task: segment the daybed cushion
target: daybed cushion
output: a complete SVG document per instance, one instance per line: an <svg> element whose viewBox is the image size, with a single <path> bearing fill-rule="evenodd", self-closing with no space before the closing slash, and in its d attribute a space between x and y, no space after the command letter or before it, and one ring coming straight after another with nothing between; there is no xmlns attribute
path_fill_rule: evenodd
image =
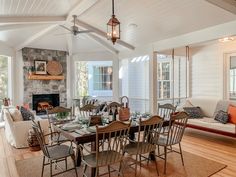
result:
<svg viewBox="0 0 236 177"><path fill-rule="evenodd" d="M199 106L201 109L205 117L209 117L213 118L214 113L216 108L217 102L218 104L219 99L209 98L204 98L198 97L200 98L190 98L188 99L193 106Z"/></svg>
<svg viewBox="0 0 236 177"><path fill-rule="evenodd" d="M190 119L188 120L188 124L193 125L199 126L201 127L213 129L222 131L231 133L235 133L235 124L230 123L224 124L221 123L211 118L203 117L205 118L199 119Z"/></svg>

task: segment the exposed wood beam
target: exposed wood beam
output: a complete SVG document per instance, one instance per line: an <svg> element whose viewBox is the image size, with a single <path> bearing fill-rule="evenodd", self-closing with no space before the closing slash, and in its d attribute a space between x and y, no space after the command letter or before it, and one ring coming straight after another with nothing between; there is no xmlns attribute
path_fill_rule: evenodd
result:
<svg viewBox="0 0 236 177"><path fill-rule="evenodd" d="M57 24L53 24L37 33L26 40L15 48L16 50L20 50L30 44L36 40L49 32L54 29L58 26Z"/></svg>
<svg viewBox="0 0 236 177"><path fill-rule="evenodd" d="M43 17L37 16L33 17L23 16L16 16L14 17L0 17L0 24L26 24L30 23L28 24L37 23L61 23L65 22L66 18L67 17L61 16L41 16Z"/></svg>
<svg viewBox="0 0 236 177"><path fill-rule="evenodd" d="M110 52L117 55L119 52L118 50L117 50L113 47L100 38L90 33L86 33L86 34L89 38L93 40L106 49Z"/></svg>
<svg viewBox="0 0 236 177"><path fill-rule="evenodd" d="M66 21L70 21L72 19L72 15L76 15L79 16L81 15L94 5L100 0L83 0L79 2L78 1L77 5L70 10L67 16Z"/></svg>
<svg viewBox="0 0 236 177"><path fill-rule="evenodd" d="M95 33L100 36L106 38L107 38L107 36L106 32L103 31L97 28L82 21L77 19L76 22L76 24L84 28L94 31L94 33ZM134 46L125 42L121 40L117 40L117 43L129 49L134 50L135 48Z"/></svg>

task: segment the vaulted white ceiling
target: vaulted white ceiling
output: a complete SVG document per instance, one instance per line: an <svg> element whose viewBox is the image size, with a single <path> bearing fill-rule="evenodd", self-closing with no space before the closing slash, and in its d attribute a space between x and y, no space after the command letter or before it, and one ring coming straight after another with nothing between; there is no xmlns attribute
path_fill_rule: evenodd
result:
<svg viewBox="0 0 236 177"><path fill-rule="evenodd" d="M106 24L111 15L111 0L0 0L0 41L4 42L8 45L18 50L23 47L27 47L44 48L62 50L69 50L68 38L70 38L72 45L71 49L73 53L104 51L108 50L114 53L121 50L130 50L118 44L114 46L101 35L94 33L91 35L82 34L77 36L70 35L67 30L63 29L58 25L62 24L68 27L71 26L72 14L79 15L78 19L106 33ZM121 24L121 38L123 42L127 42L135 47L187 33L231 21L236 20L236 16L225 10L211 4L204 0L127 0L115 0L115 13ZM80 29L84 28L84 26L80 26Z"/></svg>

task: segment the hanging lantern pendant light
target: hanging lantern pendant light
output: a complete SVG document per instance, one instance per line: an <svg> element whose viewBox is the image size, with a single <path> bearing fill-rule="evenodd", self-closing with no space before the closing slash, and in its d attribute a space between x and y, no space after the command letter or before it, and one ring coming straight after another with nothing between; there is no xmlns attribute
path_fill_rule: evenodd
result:
<svg viewBox="0 0 236 177"><path fill-rule="evenodd" d="M120 24L119 20L115 17L114 10L114 0L112 0L112 16L110 20L108 21L107 26L107 37L109 41L110 39L113 43L114 45L116 41L118 39L120 39Z"/></svg>

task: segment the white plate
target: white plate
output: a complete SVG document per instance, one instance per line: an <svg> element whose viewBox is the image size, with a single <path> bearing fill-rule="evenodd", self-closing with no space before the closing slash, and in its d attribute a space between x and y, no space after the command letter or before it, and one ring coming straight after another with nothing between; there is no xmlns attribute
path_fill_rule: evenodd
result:
<svg viewBox="0 0 236 177"><path fill-rule="evenodd" d="M81 128L81 125L79 124L75 124L70 123L63 125L61 128L64 130L70 130L77 129Z"/></svg>
<svg viewBox="0 0 236 177"><path fill-rule="evenodd" d="M88 131L94 133L96 133L96 126L91 126L87 128Z"/></svg>

